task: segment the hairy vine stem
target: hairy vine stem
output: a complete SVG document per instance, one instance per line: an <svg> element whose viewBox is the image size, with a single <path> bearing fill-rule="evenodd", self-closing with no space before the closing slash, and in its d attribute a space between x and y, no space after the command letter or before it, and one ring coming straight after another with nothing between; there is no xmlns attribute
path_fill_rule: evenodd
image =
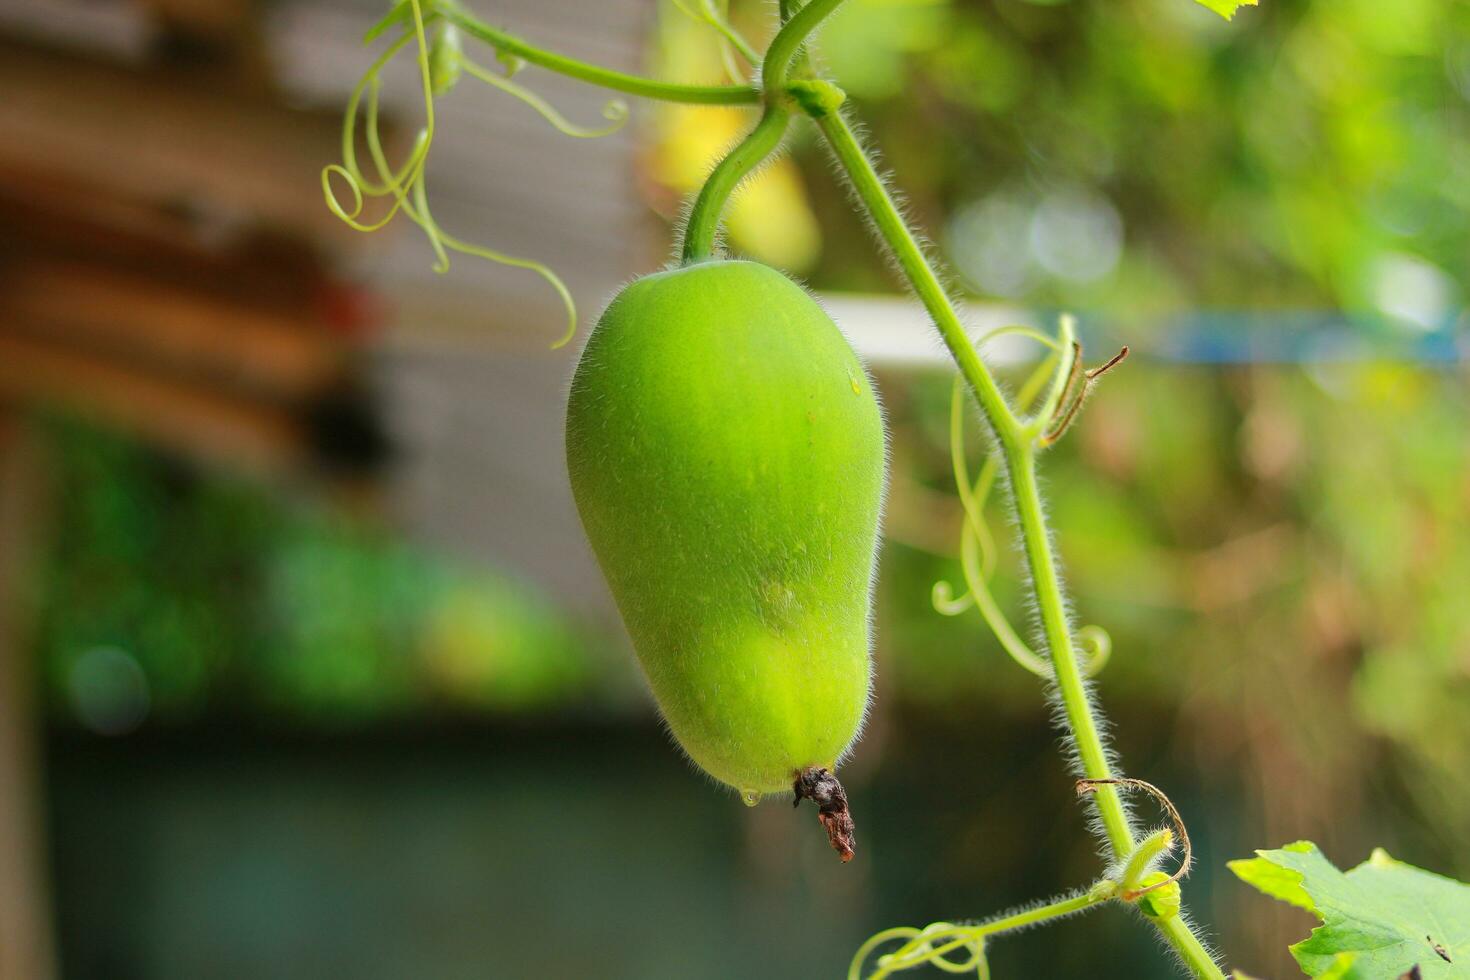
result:
<svg viewBox="0 0 1470 980"><path fill-rule="evenodd" d="M858 139L840 112L827 112L814 118L878 233L932 318L979 404L999 444L1010 486L1040 617L1071 738L1085 776L1099 783L1095 796L1099 817L1116 860L1125 860L1137 844L1115 786L1107 782L1114 777L1076 655L1059 573L1046 524L1036 470L1036 443L1011 410L994 379L977 352L942 285ZM1182 917L1155 920L1162 934L1196 977L1223 980L1224 974Z"/></svg>
<svg viewBox="0 0 1470 980"><path fill-rule="evenodd" d="M713 257L720 220L726 205L737 186L763 161L778 149L785 135L791 116L790 110L778 105L768 105L757 124L710 173L691 208L685 227L681 262L686 265Z"/></svg>

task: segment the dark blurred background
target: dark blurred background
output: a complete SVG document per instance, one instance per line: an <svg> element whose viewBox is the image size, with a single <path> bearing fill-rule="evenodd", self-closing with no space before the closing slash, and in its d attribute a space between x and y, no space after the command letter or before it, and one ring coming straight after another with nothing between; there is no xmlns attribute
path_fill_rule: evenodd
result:
<svg viewBox="0 0 1470 980"><path fill-rule="evenodd" d="M839 977L861 939L886 926L981 916L1091 881L1099 867L1036 680L1012 666L975 614L944 619L929 605L933 582L958 579L959 516L948 456L949 372L922 319L872 247L809 133L742 195L729 216L732 247L798 272L827 302L877 374L892 428L893 464L876 627L878 696L867 734L844 773L860 826L860 859L838 867L811 815L774 799L751 810L692 770L662 733L572 509L561 461L561 410L575 352L547 350L562 313L538 278L461 259L445 277L412 227L358 236L320 202L319 168L338 157L341 106L371 57L358 40L384 7L373 0L0 0L0 978ZM1044 326L1073 309L1093 359L1134 348L1045 466L1052 514L1080 618L1109 628L1116 650L1100 684L1126 771L1166 788L1187 820L1199 863L1185 894L1232 965L1267 978L1299 975L1285 950L1312 922L1234 881L1223 862L1306 837L1347 867L1376 847L1441 873L1470 877L1470 416L1465 355L1470 326L1470 3L1458 0L1264 0L1229 23L1184 0L850 0L821 43L982 330L1014 319ZM680 201L750 117L743 111L635 104L630 126L602 140L568 142L521 104L465 82L442 102L430 172L436 211L453 235L545 260L568 278L586 325L619 282L665 261ZM655 0L479 0L479 15L590 61L692 81L721 81L721 53L710 31ZM995 944L995 976L1170 977L1150 930L1111 908ZM602 94L530 69L521 77L578 122L599 121ZM385 107L402 153L422 108L407 61L388 73ZM995 590L1016 619L1024 615L1013 554L1003 554ZM733 15L754 36L767 31L771 4L748 0ZM1007 378L1027 351L995 347Z"/></svg>

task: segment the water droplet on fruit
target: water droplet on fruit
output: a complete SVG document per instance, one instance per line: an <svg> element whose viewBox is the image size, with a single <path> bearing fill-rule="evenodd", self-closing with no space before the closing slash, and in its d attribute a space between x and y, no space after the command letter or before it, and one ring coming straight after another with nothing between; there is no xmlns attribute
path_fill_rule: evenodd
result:
<svg viewBox="0 0 1470 980"><path fill-rule="evenodd" d="M754 807L760 802L761 795L758 791L750 790L745 790L741 791L742 802L749 807Z"/></svg>

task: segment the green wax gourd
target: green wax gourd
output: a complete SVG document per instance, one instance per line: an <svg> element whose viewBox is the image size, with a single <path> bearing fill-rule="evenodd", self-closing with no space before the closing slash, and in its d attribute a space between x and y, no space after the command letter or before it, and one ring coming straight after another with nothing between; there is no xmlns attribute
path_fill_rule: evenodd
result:
<svg viewBox="0 0 1470 980"><path fill-rule="evenodd" d="M859 733L870 690L869 617L885 469L885 426L868 376L836 325L803 289L773 268L746 261L710 261L649 275L630 284L611 302L589 339L572 382L567 423L567 459L577 507L667 725L693 762L752 801L760 795L790 789L799 772L834 766Z"/></svg>

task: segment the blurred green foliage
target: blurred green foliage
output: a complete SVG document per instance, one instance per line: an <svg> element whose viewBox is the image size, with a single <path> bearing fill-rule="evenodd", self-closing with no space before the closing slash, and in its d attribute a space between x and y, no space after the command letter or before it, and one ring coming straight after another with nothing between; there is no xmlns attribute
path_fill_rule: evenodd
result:
<svg viewBox="0 0 1470 980"><path fill-rule="evenodd" d="M1230 24L1200 6L1175 0L851 0L821 39L824 56L868 123L914 210L970 291L1038 304L1148 311L1209 308L1339 307L1420 331L1445 327L1458 316L1470 286L1470 67L1470 4L1440 0L1277 0L1242 9ZM831 233L850 219L840 194L830 194L820 212L829 235L817 282L867 289L883 273L862 236Z"/></svg>
<svg viewBox="0 0 1470 980"><path fill-rule="evenodd" d="M1428 836L1414 840L1443 870L1465 876L1470 864L1457 831L1470 813L1470 712L1470 624L1465 598L1470 582L1470 390L1463 371L1369 362L1319 363L1300 368L1166 369L1131 362L1104 383L1075 429L1046 460L1051 510L1081 623L1100 623L1114 635L1114 655L1102 678L1110 705L1122 704L1122 730L1140 723L1126 714L1152 704L1155 737L1180 740L1174 750L1237 787L1275 836L1320 836L1347 850L1370 848L1393 812ZM944 497L951 479L947 448L948 384L936 379L886 388L893 420L908 441L893 480L879 641L894 696L926 702L937 712L1022 711L1035 700L1035 681L1013 666L975 612L944 621L929 606L929 584L942 578L958 582L959 507ZM1015 622L1027 625L1016 554L1005 553L994 589ZM992 525L1003 534L1007 517L993 507Z"/></svg>
<svg viewBox="0 0 1470 980"><path fill-rule="evenodd" d="M601 684L617 651L589 642L546 599L515 579L462 566L411 547L387 529L338 509L298 503L259 485L187 466L126 440L74 424L52 425L59 509L54 544L45 565L39 642L49 688L61 714L111 734L149 718L174 723L203 719L209 712L265 712L309 722L350 723L434 712L528 712L584 703L592 689L604 705L637 693L630 679Z"/></svg>
<svg viewBox="0 0 1470 980"><path fill-rule="evenodd" d="M1103 677L1110 704L1172 717L1166 736L1212 771L1292 789L1284 795L1238 786L1265 826L1318 839L1333 853L1401 841L1376 835L1371 811L1386 799L1426 835L1418 859L1462 876L1470 871L1453 838L1470 809L1470 715L1470 622L1463 597L1470 580L1470 389L1460 371L1368 362L1319 363L1302 368L1173 369L1130 361L1090 402L1080 424L1046 460L1051 508L1081 622L1097 622L1112 632L1116 652ZM288 503L255 486L190 470L122 440L74 426L57 426L58 538L46 567L41 643L50 690L61 714L98 729L125 728L134 709L107 705L106 690L134 691L139 670L153 720L181 721L244 711L333 724L458 714L538 714L571 706L642 705L635 667L610 641L589 641L545 599L503 576L468 570L405 545L386 530L334 511ZM958 581L958 515L947 451L948 381L940 376L882 377L895 454L879 600L880 712L914 707L957 719L975 715L1033 717L1039 706L1036 680L1011 664L974 612L946 620L929 605L935 580ZM1016 555L1004 549L994 592L1024 633L1028 630Z"/></svg>

